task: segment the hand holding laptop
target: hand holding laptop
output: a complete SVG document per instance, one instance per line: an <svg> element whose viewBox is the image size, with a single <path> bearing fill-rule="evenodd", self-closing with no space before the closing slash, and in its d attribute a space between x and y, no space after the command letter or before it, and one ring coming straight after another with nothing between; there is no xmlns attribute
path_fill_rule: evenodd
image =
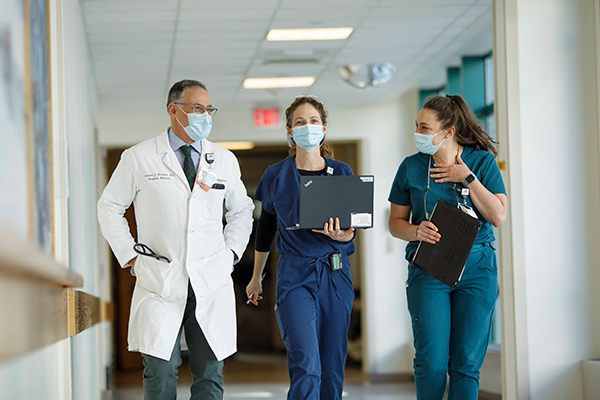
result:
<svg viewBox="0 0 600 400"><path fill-rule="evenodd" d="M441 235L437 227L430 221L424 220L421 224L417 226L416 233L416 240L426 242L431 244L435 244L440 241Z"/></svg>
<svg viewBox="0 0 600 400"><path fill-rule="evenodd" d="M341 242L347 242L351 240L354 236L354 228L350 228L343 231L340 227L340 223L339 218L335 217L335 224L333 218L330 217L328 222L324 223L324 226L322 230L312 229L313 232L321 233L329 237L334 240Z"/></svg>

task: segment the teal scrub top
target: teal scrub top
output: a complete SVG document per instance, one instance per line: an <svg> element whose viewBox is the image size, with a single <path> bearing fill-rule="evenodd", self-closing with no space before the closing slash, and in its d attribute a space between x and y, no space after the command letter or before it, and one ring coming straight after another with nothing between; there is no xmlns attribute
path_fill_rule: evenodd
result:
<svg viewBox="0 0 600 400"><path fill-rule="evenodd" d="M460 195L460 189L464 187L459 183L436 183L432 177L429 182L430 188L426 198L426 206L423 201L427 190L428 166L430 156L423 153L418 153L404 159L399 167L391 188L388 200L392 203L403 206L411 206L411 224L418 225L426 219L424 207L425 205L430 215L438 199L442 199L451 204L463 203L463 199ZM492 154L488 152L465 146L461 158L482 184L493 194L506 194L505 187L497 164ZM466 200L467 205L473 208L482 224L481 228L474 244L490 243L495 240L491 225L474 206L471 200L468 196ZM406 259L408 260L418 247L418 241L408 242L406 249ZM434 162L431 156L431 169Z"/></svg>

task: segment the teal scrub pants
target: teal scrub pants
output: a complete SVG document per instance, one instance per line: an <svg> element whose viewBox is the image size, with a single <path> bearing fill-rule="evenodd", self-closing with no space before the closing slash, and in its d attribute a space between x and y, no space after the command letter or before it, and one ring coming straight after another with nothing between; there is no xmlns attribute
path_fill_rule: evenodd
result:
<svg viewBox="0 0 600 400"><path fill-rule="evenodd" d="M478 399L479 381L479 371L483 363L487 348L494 310L498 292L497 265L495 251L489 244L475 246L468 258L462 278L454 290L415 267L409 266L407 285L408 308L411 316L416 354L414 360L415 382L418 400L443 400L446 389L447 373L449 378L448 400L474 400Z"/></svg>
<svg viewBox="0 0 600 400"><path fill-rule="evenodd" d="M223 361L218 361L207 341L195 317L196 301L192 286L188 285L188 296L182 325L185 329L186 340L189 351L189 367L194 379L191 388L191 400L223 400L223 379L222 375ZM182 363L180 346L181 328L169 361L167 361L142 353L144 365L143 377L144 395L144 400L175 400L177 396L177 390L178 368Z"/></svg>

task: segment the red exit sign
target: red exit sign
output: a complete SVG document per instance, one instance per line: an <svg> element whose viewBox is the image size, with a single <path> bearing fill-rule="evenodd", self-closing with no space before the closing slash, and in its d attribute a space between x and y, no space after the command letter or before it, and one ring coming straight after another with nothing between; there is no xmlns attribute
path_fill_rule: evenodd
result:
<svg viewBox="0 0 600 400"><path fill-rule="evenodd" d="M280 125L280 113L278 107L274 107L264 108L258 107L254 109L253 117L254 115L254 126L259 128L266 127L274 127Z"/></svg>

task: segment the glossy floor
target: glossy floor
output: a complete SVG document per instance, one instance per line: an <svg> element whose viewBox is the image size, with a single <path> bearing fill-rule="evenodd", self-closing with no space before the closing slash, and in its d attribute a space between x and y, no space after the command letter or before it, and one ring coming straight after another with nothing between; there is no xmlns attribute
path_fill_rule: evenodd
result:
<svg viewBox="0 0 600 400"><path fill-rule="evenodd" d="M225 388L224 400L253 400L260 399L285 400L289 382L285 356L277 354L273 355L261 355L237 354L226 361L224 370ZM371 383L366 381L359 367L347 367L344 391L344 400L412 400L416 398L413 382ZM113 378L113 388L106 398L112 400L143 400L142 378L140 369L135 371L117 372ZM180 378L178 384L178 399L188 399L192 378L185 362L180 369Z"/></svg>

